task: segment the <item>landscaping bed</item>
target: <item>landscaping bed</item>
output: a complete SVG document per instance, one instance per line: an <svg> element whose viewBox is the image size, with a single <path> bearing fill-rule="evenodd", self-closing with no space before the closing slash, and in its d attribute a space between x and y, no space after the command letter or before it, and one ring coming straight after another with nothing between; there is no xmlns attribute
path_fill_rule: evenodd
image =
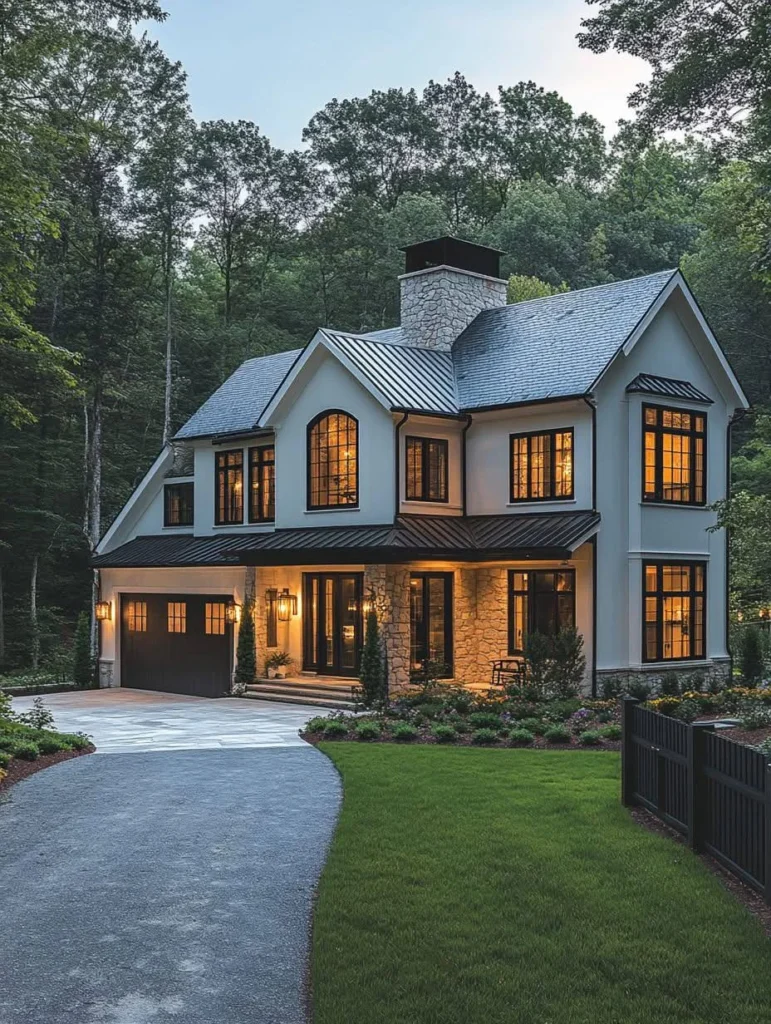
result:
<svg viewBox="0 0 771 1024"><path fill-rule="evenodd" d="M53 719L51 714L44 706L39 697L31 710L21 714L15 714L10 711L10 701L0 693L0 792L33 773L60 761L91 752L95 749L89 738L83 733L67 734L53 730Z"/></svg>
<svg viewBox="0 0 771 1024"><path fill-rule="evenodd" d="M644 707L684 722L701 721L719 721L727 719L736 719L738 724L730 728L720 730L720 735L735 742L754 747L771 756L771 689L764 687L731 687L716 693L688 691L680 695L659 696L644 703Z"/></svg>
<svg viewBox="0 0 771 1024"><path fill-rule="evenodd" d="M320 749L331 757L343 777L344 801L338 827L320 885L313 932L312 982L316 1024L422 1024L429 1021L547 1024L753 1024L766 1018L771 997L768 951L762 928L691 851L638 826L619 802L619 758L591 756L589 751L546 751L324 742Z"/></svg>

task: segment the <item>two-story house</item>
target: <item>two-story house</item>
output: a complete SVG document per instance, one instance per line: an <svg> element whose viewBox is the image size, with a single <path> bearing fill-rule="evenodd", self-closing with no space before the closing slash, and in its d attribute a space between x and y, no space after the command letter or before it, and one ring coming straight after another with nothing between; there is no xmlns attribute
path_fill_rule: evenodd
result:
<svg viewBox="0 0 771 1024"><path fill-rule="evenodd" d="M100 665L102 683L215 696L230 689L240 606L253 603L260 675L270 654L286 650L293 659L292 675L315 673L318 681L357 676L366 608L371 601L378 612L392 692L428 659L444 666L448 678L476 685L489 682L492 660L521 654L529 631L549 633L573 624L585 638L588 690L606 675L688 670L727 672L727 545L709 505L726 495L730 423L748 401L679 271L671 271L510 305L499 272L500 252L449 237L408 246L401 284L401 327L357 335L322 327L304 349L247 360L195 414L160 456L105 535L96 555L103 602Z"/></svg>

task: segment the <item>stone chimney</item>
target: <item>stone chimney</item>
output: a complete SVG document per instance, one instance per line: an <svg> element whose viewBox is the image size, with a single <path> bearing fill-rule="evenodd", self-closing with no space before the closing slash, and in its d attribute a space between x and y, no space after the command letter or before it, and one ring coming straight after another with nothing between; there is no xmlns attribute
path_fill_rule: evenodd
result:
<svg viewBox="0 0 771 1024"><path fill-rule="evenodd" d="M401 288L401 328L407 344L446 351L450 350L454 341L482 310L506 305L507 282L498 276L501 251L447 236L435 239L404 247L406 272L399 277Z"/></svg>

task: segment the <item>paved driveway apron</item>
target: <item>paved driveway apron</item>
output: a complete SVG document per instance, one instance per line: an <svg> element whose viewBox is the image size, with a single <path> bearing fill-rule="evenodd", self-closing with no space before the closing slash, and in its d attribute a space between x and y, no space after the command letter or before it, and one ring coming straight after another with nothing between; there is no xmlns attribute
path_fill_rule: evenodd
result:
<svg viewBox="0 0 771 1024"><path fill-rule="evenodd" d="M305 983L313 893L333 830L340 798L339 778L328 760L307 745L293 745L294 721L285 745L239 745L188 749L148 749L88 756L61 763L13 787L0 810L0 1024L292 1024L306 1020ZM245 713L282 714L277 706L257 703ZM79 725L56 711L53 697L49 702L63 729ZM247 702L205 701L214 713L220 705L244 706ZM154 708L164 717L162 697ZM98 727L90 730L99 743Z"/></svg>

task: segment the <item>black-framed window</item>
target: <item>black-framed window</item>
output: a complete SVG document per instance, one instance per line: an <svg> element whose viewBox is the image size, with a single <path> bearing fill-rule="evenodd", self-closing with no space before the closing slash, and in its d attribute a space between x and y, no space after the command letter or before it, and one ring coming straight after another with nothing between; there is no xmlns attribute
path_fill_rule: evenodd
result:
<svg viewBox="0 0 771 1024"><path fill-rule="evenodd" d="M215 521L216 525L233 524L243 523L243 450L235 449L216 453L216 470Z"/></svg>
<svg viewBox="0 0 771 1024"><path fill-rule="evenodd" d="M168 484L164 485L164 523L165 527L174 526L189 526L194 524L194 485L191 481L186 483Z"/></svg>
<svg viewBox="0 0 771 1024"><path fill-rule="evenodd" d="M510 501L515 502L572 499L574 492L574 435L572 427L544 432L532 432L510 435Z"/></svg>
<svg viewBox="0 0 771 1024"><path fill-rule="evenodd" d="M549 570L510 570L508 576L509 655L524 654L528 634L536 632L549 637L555 635L562 629L575 627L575 569L570 569Z"/></svg>
<svg viewBox="0 0 771 1024"><path fill-rule="evenodd" d="M442 573L418 572L410 576L410 666L412 672L423 672L428 662L438 678L452 678L453 670L453 573Z"/></svg>
<svg viewBox="0 0 771 1024"><path fill-rule="evenodd" d="M448 440L413 436L407 436L406 441L406 499L411 500L441 503L448 501Z"/></svg>
<svg viewBox="0 0 771 1024"><path fill-rule="evenodd" d="M275 449L273 445L265 445L249 449L249 519L250 523L263 522L271 522L275 520Z"/></svg>
<svg viewBox="0 0 771 1024"><path fill-rule="evenodd" d="M643 662L661 662L704 658L706 649L706 562L644 562L643 567L643 591L644 611L643 634Z"/></svg>
<svg viewBox="0 0 771 1024"><path fill-rule="evenodd" d="M358 420L341 410L330 410L318 415L308 426L307 449L307 508L312 509L333 509L358 505Z"/></svg>
<svg viewBox="0 0 771 1024"><path fill-rule="evenodd" d="M706 413L645 404L643 408L643 472L642 501L702 505L706 504Z"/></svg>

